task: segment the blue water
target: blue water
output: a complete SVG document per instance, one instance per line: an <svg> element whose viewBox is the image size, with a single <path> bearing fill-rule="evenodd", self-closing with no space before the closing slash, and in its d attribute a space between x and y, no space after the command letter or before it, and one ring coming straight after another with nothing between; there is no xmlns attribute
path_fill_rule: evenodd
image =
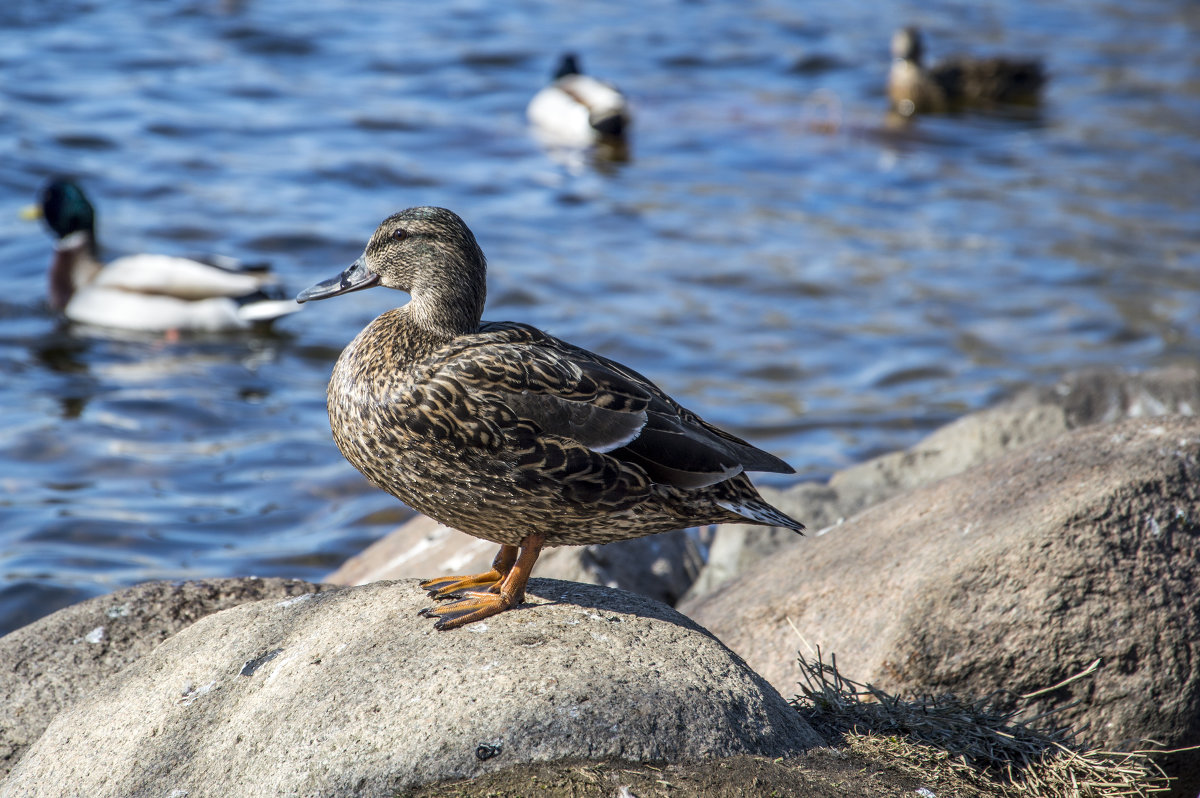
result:
<svg viewBox="0 0 1200 798"><path fill-rule="evenodd" d="M1200 11L1193 2L1097 3L699 3L316 3L112 0L3 4L0 10L0 351L0 632L78 600L145 579L257 574L318 578L408 516L395 500L369 487L330 442L323 387L338 350L372 317L405 297L379 289L309 306L265 336L177 342L102 336L62 328L43 303L50 237L16 215L51 173L77 174L97 204L108 253L211 251L271 262L295 291L350 263L382 217L411 204L447 205L468 220L491 259L489 318L520 319L629 363L708 418L788 459L806 480L914 442L934 428L1024 385L1048 383L1069 369L1104 363L1135 369L1200 359ZM980 114L888 126L882 88L891 29L909 22L926 28L931 54L1008 52L1043 55L1052 77L1041 113L1014 118ZM550 157L527 132L522 109L566 46L579 52L585 69L618 82L633 98L637 117L628 162Z"/></svg>

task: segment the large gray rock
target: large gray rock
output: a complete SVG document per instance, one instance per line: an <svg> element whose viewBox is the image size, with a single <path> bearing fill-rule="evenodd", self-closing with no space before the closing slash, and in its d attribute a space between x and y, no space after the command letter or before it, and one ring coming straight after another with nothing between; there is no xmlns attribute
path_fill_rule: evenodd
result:
<svg viewBox="0 0 1200 798"><path fill-rule="evenodd" d="M683 530L601 545L555 547L545 550L539 559L535 571L540 577L608 586L627 590L673 605L694 582L703 564L698 544ZM441 524L425 515L418 515L345 562L325 579L331 584L360 585L375 581L408 578L430 578L444 575L480 573L488 570L498 549L496 544L476 538Z"/></svg>
<svg viewBox="0 0 1200 798"><path fill-rule="evenodd" d="M383 583L242 605L194 623L60 713L0 788L1 796L25 796L52 784L69 794L90 796L263 795L386 796L408 785L567 757L690 760L739 754L787 757L822 742L802 718L770 686L701 627L660 603L617 590L537 579L529 585L533 604L451 632L438 632L416 612L429 602L413 581Z"/></svg>
<svg viewBox="0 0 1200 798"><path fill-rule="evenodd" d="M244 578L184 582L149 582L92 599L63 609L0 638L0 758L0 777L8 773L27 748L39 737L56 714L80 695L86 695L104 680L149 651L176 632L204 616L249 601L293 596L321 590L320 586L297 580Z"/></svg>
<svg viewBox="0 0 1200 798"><path fill-rule="evenodd" d="M1091 426L1027 448L885 502L752 568L717 592L680 608L719 636L779 689L788 693L797 679L795 651L834 653L842 673L894 693L985 695L1004 689L1009 697L1053 686L1100 660L1099 672L1037 698L1031 711L1062 710L1056 719L1087 729L1085 738L1096 745L1131 750L1151 738L1169 747L1193 745L1200 739L1200 563L1200 419L1175 416ZM1196 796L1200 755L1194 750L1167 760L1166 767L1182 778L1176 794Z"/></svg>
<svg viewBox="0 0 1200 798"><path fill-rule="evenodd" d="M936 431L908 450L890 453L835 473L827 483L805 483L783 492L763 490L768 500L815 531L831 526L880 501L958 473L1006 453L1037 442L1045 442L1076 428L1128 418L1142 418L1169 414L1194 415L1200 410L1200 372L1193 368L1169 367L1134 375L1114 369L1095 369L1071 373L1054 385L1028 389L996 407L965 416ZM802 538L787 530L744 525L723 525L717 529L705 566L685 597L690 600L703 596L763 558L785 548L801 545Z"/></svg>

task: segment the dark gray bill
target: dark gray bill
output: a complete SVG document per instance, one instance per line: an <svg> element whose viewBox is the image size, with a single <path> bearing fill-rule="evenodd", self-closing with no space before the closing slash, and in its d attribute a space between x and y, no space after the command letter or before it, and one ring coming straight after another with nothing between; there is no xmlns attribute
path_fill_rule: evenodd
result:
<svg viewBox="0 0 1200 798"><path fill-rule="evenodd" d="M297 303L323 299L379 285L379 276L371 271L366 265L365 256L361 256L348 268L339 275L320 282L304 290L297 295L296 299Z"/></svg>

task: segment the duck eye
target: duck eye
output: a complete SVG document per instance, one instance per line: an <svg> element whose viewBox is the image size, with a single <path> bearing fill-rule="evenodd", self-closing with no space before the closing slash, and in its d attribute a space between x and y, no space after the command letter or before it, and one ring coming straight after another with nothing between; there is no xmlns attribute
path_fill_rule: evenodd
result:
<svg viewBox="0 0 1200 798"><path fill-rule="evenodd" d="M408 237L407 231L401 228L395 228L391 233L391 237L396 241L402 241Z"/></svg>

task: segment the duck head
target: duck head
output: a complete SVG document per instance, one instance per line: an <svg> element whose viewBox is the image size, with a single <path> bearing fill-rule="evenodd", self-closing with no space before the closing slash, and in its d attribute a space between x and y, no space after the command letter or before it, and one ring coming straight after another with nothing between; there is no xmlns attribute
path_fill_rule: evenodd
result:
<svg viewBox="0 0 1200 798"><path fill-rule="evenodd" d="M63 178L55 178L47 183L40 194L40 214L47 225L60 240L74 233L85 232L94 242L96 221L94 208L81 188L76 182Z"/></svg>
<svg viewBox="0 0 1200 798"><path fill-rule="evenodd" d="M577 55L573 53L565 53L561 58L553 75L553 79L557 80L569 75L582 74L578 61Z"/></svg>
<svg viewBox="0 0 1200 798"><path fill-rule="evenodd" d="M894 59L920 64L923 58L923 42L919 29L909 26L897 30L892 37L891 46L891 52Z"/></svg>
<svg viewBox="0 0 1200 798"><path fill-rule="evenodd" d="M341 274L320 282L301 292L295 299L301 303L318 300L377 286L393 288L410 294L409 313L427 325L457 333L474 332L478 327L486 296L486 259L474 236L463 220L449 209L433 207L414 207L392 215L382 222L371 237L362 255Z"/></svg>
<svg viewBox="0 0 1200 798"><path fill-rule="evenodd" d="M72 180L60 177L51 180L42 188L38 203L23 210L21 215L28 219L41 218L59 240L49 272L49 303L54 310L62 311L78 288L93 280L101 267L95 233L95 210L79 185Z"/></svg>

